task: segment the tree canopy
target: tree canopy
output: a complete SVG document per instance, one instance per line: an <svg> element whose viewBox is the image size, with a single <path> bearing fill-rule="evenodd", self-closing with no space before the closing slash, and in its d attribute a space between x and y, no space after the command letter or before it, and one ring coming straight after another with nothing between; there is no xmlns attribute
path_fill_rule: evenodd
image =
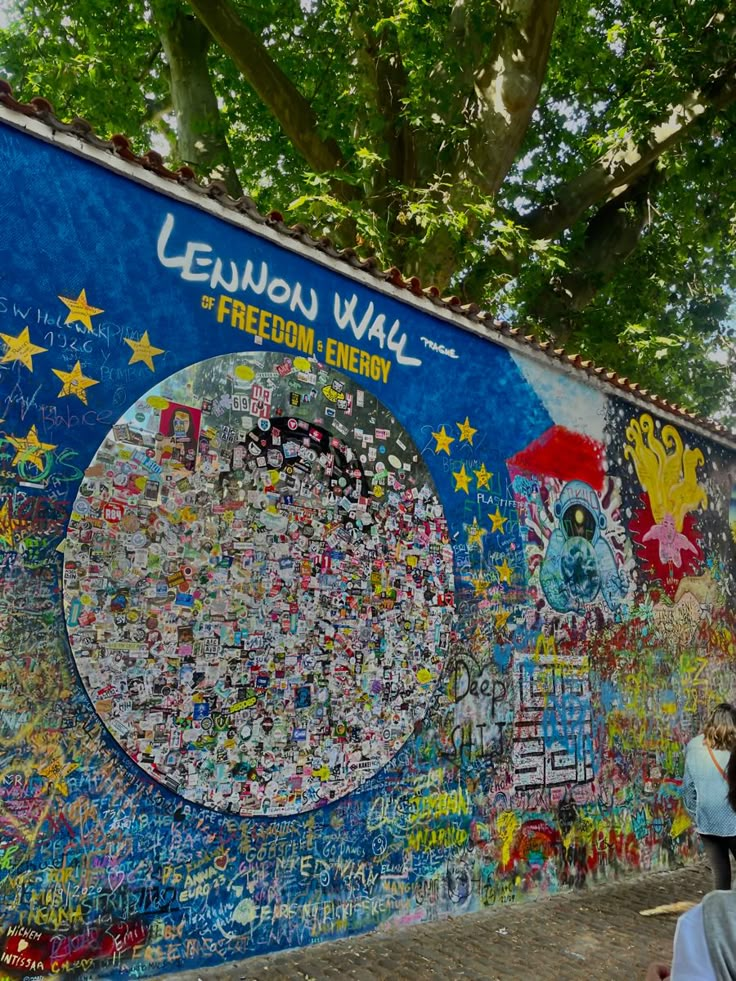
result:
<svg viewBox="0 0 736 981"><path fill-rule="evenodd" d="M107 0L16 0L15 13L0 34L0 69L21 99L44 94L63 118L82 114L103 134L125 132L140 149L166 138L172 164L187 162L208 178L221 178L233 196L245 189L265 212L273 209L336 241L471 302L701 413L723 412L734 402L734 326L729 311L736 278L736 15L731 5L704 0L295 0L135 0L111 6Z"/></svg>

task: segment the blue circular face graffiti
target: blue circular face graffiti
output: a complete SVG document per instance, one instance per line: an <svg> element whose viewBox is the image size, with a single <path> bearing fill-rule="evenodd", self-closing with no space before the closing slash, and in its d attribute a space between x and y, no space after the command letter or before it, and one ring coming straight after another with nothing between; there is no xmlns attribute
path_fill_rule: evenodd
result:
<svg viewBox="0 0 736 981"><path fill-rule="evenodd" d="M71 647L83 682L103 722L127 754L149 774L192 802L240 815L291 814L315 808L355 789L389 760L423 716L443 666L452 615L452 556L445 520L428 471L406 431L375 398L352 381L309 361L268 354L219 356L176 373L134 404L111 430L88 467L72 514L65 551L64 598Z"/></svg>
<svg viewBox="0 0 736 981"><path fill-rule="evenodd" d="M540 582L548 601L553 608L561 612L576 611L581 612L601 593L609 607L614 610L620 606L626 594L626 581L618 569L611 546L602 533L608 523L598 496L590 485L580 480L573 480L564 485L554 506L554 513L557 523L551 534L540 572Z"/></svg>

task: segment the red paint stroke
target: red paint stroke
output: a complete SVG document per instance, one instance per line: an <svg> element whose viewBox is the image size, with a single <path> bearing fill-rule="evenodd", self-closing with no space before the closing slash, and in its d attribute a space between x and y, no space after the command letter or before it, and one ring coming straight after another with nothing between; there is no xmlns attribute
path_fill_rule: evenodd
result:
<svg viewBox="0 0 736 981"><path fill-rule="evenodd" d="M636 509L629 524L629 532L632 540L635 544L639 560L643 569L653 581L658 581L668 596L673 600L680 582L684 577L698 575L704 560L704 554L700 544L701 538L694 515L689 514L684 517L682 533L696 549L695 553L688 551L681 551L681 564L678 569L673 563L663 563L659 556L659 542L654 539L644 542L643 537L655 524L651 509L648 495L641 494L641 507Z"/></svg>
<svg viewBox="0 0 736 981"><path fill-rule="evenodd" d="M139 921L119 923L104 927L91 926L75 934L52 935L29 926L16 926L8 928L0 954L0 968L6 971L57 973L79 963L111 958L142 944L148 936L148 927Z"/></svg>
<svg viewBox="0 0 736 981"><path fill-rule="evenodd" d="M588 484L598 493L602 492L604 479L604 445L589 437L569 430L556 424L506 462L512 479L518 473L529 473L542 477L556 478L563 481L580 480Z"/></svg>
<svg viewBox="0 0 736 981"><path fill-rule="evenodd" d="M502 871L509 871L515 868L519 862L529 862L532 855L540 854L545 861L555 855L561 840L559 831L540 819L532 819L524 822L518 830L515 836L510 856L510 861L504 865L499 866Z"/></svg>

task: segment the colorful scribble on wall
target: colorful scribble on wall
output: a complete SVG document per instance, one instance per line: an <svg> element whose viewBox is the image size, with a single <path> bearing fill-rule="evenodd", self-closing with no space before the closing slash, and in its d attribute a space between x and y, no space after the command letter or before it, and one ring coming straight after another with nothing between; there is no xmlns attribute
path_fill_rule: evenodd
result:
<svg viewBox="0 0 736 981"><path fill-rule="evenodd" d="M695 855L696 841L678 796L684 745L716 701L735 697L736 441L654 413L649 407L456 326L452 318L234 215L224 222L216 205L127 170L110 156L23 132L23 121L5 110L0 122L0 166L5 177L0 270L0 969L8 977L137 978L513 902L627 872L677 865Z"/></svg>

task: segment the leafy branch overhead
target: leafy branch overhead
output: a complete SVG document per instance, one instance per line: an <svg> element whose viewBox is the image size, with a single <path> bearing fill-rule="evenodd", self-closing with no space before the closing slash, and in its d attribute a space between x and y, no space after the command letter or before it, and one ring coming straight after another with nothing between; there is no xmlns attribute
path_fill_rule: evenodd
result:
<svg viewBox="0 0 736 981"><path fill-rule="evenodd" d="M118 9L113 22L103 0L19 0L17 16L0 34L0 64L22 99L41 93L53 100L60 114L85 114L100 132L123 130L144 144L167 140L173 157L225 181L232 195L245 188L264 209L275 208L346 245L355 246L406 272L485 306L703 413L721 408L734 379L727 360L735 340L728 302L735 284L736 178L736 17L727 4L654 0L432 0L137 0Z"/></svg>

